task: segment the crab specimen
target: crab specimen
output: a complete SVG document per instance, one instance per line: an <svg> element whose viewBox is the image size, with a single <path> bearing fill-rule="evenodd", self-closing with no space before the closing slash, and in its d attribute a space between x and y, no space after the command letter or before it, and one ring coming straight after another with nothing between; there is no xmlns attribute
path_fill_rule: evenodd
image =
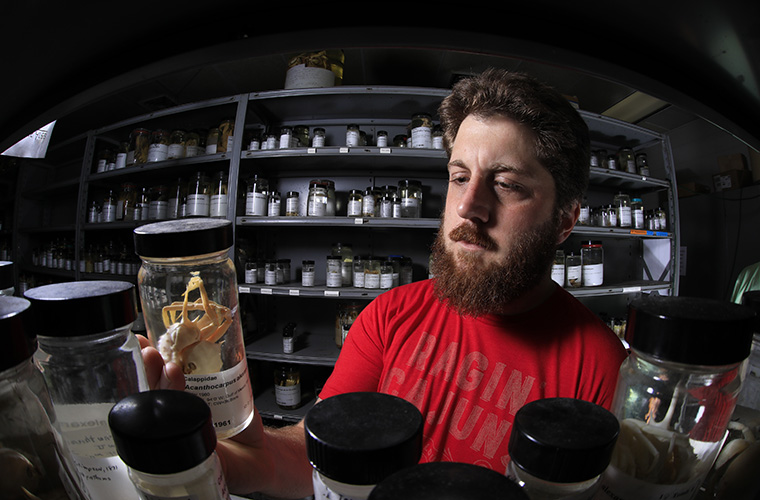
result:
<svg viewBox="0 0 760 500"><path fill-rule="evenodd" d="M200 374L218 372L222 369L221 344L218 342L225 333L232 322L231 310L210 300L198 271L192 273L181 302L175 302L162 308L162 319L167 332L159 338L158 349L166 362L173 361L180 366L185 374ZM190 291L198 290L200 295L194 302L189 301ZM192 320L190 312L201 312Z"/></svg>

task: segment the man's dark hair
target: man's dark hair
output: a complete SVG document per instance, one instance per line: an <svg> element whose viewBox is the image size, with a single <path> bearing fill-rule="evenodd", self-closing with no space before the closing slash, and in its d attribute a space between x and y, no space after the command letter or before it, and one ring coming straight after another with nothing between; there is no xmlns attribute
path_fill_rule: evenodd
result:
<svg viewBox="0 0 760 500"><path fill-rule="evenodd" d="M452 93L443 100L439 109L441 125L444 131L444 142L447 153L451 155L451 148L463 120L469 115L485 118L503 116L528 126L537 135L535 149L538 160L552 174L556 187L556 208L562 210L569 209L572 203L582 200L588 184L590 157L590 147L588 127L580 115L564 97L551 87L527 75L500 69L491 68L476 76L464 78L453 86Z"/></svg>

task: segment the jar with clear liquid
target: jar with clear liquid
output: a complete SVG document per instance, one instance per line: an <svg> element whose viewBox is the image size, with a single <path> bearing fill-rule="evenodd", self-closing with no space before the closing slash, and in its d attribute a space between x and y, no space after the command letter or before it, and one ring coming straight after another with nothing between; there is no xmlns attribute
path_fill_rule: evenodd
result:
<svg viewBox="0 0 760 500"><path fill-rule="evenodd" d="M245 215L254 216L266 216L268 208L267 206L269 187L268 181L255 174L252 179L250 179L247 185Z"/></svg>
<svg viewBox="0 0 760 500"><path fill-rule="evenodd" d="M208 218L195 218L152 223L134 229L134 248L142 263L138 275L141 304L148 336L165 360L177 363L183 371L187 390L204 398L211 407L216 431L220 439L231 437L244 429L253 417L253 397L249 378L239 311L237 275L229 254L233 243L232 222L226 219Z"/></svg>
<svg viewBox="0 0 760 500"><path fill-rule="evenodd" d="M633 301L629 307L626 334L631 353L621 366L611 409L621 423L620 434L609 466L602 477L602 487L608 497L623 500L645 500L666 498L695 499L721 448L742 386L746 360L750 353L756 315L752 309L725 301L688 297L649 296Z"/></svg>
<svg viewBox="0 0 760 500"><path fill-rule="evenodd" d="M616 213L617 225L620 227L627 228L632 226L632 214L630 197L626 194L622 193L618 193L613 199L613 203Z"/></svg>
<svg viewBox="0 0 760 500"><path fill-rule="evenodd" d="M188 392L172 390L152 390L125 397L114 406L108 416L108 423L119 455L127 465L129 476L141 499L190 499L229 500L230 496L220 462L215 450L217 439L208 405L200 398Z"/></svg>
<svg viewBox="0 0 760 500"><path fill-rule="evenodd" d="M150 389L138 341L130 329L137 316L137 304L134 284L120 281L78 281L53 284L29 289L25 294L34 312L33 327L40 345L35 355L35 363L43 375L52 400L62 440L71 454L83 488L91 498L107 498L115 500L132 500L134 493L126 466L118 456L107 422L108 413L116 402L127 396Z"/></svg>

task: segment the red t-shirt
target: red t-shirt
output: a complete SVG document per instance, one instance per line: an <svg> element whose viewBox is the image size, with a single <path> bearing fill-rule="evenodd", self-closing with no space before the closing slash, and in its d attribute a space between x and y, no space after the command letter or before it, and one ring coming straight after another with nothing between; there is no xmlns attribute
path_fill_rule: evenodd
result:
<svg viewBox="0 0 760 500"><path fill-rule="evenodd" d="M590 401L609 408L613 397L619 368L626 355L621 342L603 322L569 293L560 287L541 305L527 313L510 316L493 315L476 318L461 316L440 302L434 294L431 279L389 290L372 301L360 314L351 328L333 372L320 394L322 400L337 394L358 391L375 391L399 396L415 404L425 417L423 454L421 462L442 461L468 462L505 473L509 461L507 447L514 415L526 402L549 397L570 397Z"/></svg>

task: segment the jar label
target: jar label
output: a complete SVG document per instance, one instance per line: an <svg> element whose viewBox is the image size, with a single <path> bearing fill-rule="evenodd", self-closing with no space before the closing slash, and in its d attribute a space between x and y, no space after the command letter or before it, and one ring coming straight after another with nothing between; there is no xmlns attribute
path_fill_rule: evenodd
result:
<svg viewBox="0 0 760 500"><path fill-rule="evenodd" d="M167 218L168 202L166 201L153 201L150 205L150 219L156 220L163 219Z"/></svg>
<svg viewBox="0 0 760 500"><path fill-rule="evenodd" d="M295 384L297 385L285 386L275 385L275 394L276 404L288 407L298 406L301 401L301 391L300 384Z"/></svg>
<svg viewBox="0 0 760 500"><path fill-rule="evenodd" d="M315 272L313 271L303 271L302 274L302 286L314 286L315 282Z"/></svg>
<svg viewBox="0 0 760 500"><path fill-rule="evenodd" d="M600 286L603 282L603 264L585 264L582 266L583 286Z"/></svg>
<svg viewBox="0 0 760 500"><path fill-rule="evenodd" d="M581 287L581 278L582 270L581 266L566 266L566 287Z"/></svg>
<svg viewBox="0 0 760 500"><path fill-rule="evenodd" d="M256 284L257 280L257 271L254 267L254 269L246 270L244 276L244 280L246 284Z"/></svg>
<svg viewBox="0 0 760 500"><path fill-rule="evenodd" d="M357 217L361 216L362 212L362 200L350 200L348 204L347 213L348 217Z"/></svg>
<svg viewBox="0 0 760 500"><path fill-rule="evenodd" d="M286 215L293 215L293 214L297 215L299 206L298 207L299 199L294 197L289 197L286 201Z"/></svg>
<svg viewBox="0 0 760 500"><path fill-rule="evenodd" d="M326 198L322 197L314 196L315 197L310 197L308 205L308 216L322 216L326 215L327 211L327 202Z"/></svg>
<svg viewBox="0 0 760 500"><path fill-rule="evenodd" d="M211 196L211 203L209 212L211 217L226 217L227 213L228 203L228 195L224 194Z"/></svg>
<svg viewBox="0 0 760 500"><path fill-rule="evenodd" d="M364 288L371 289L378 289L380 286L380 273L364 273Z"/></svg>
<svg viewBox="0 0 760 500"><path fill-rule="evenodd" d="M200 147L198 146L187 146L185 152L185 157L195 157L200 155Z"/></svg>
<svg viewBox="0 0 760 500"><path fill-rule="evenodd" d="M324 147L325 145L325 136L323 135L314 135L312 143L312 147Z"/></svg>
<svg viewBox="0 0 760 500"><path fill-rule="evenodd" d="M118 169L126 167L127 163L127 153L117 153L115 164L115 168Z"/></svg>
<svg viewBox="0 0 760 500"><path fill-rule="evenodd" d="M336 272L330 272L329 269L327 273L326 284L327 287L341 287L343 279L342 280L342 275L340 271Z"/></svg>
<svg viewBox="0 0 760 500"><path fill-rule="evenodd" d="M104 204L102 208L102 218L103 222L114 222L116 217L116 204Z"/></svg>
<svg viewBox="0 0 760 500"><path fill-rule="evenodd" d="M183 158L185 155L185 147L181 144L171 144L168 148L167 158L172 158L170 159L179 158Z"/></svg>
<svg viewBox="0 0 760 500"><path fill-rule="evenodd" d="M205 150L205 154L213 154L217 153L217 144L213 143L214 144L207 144Z"/></svg>
<svg viewBox="0 0 760 500"><path fill-rule="evenodd" d="M209 216L209 196L202 194L193 194L187 196L187 200L186 215L191 216Z"/></svg>
<svg viewBox="0 0 760 500"><path fill-rule="evenodd" d="M248 193L246 199L246 215L265 216L267 212L267 197L265 193L257 193Z"/></svg>
<svg viewBox="0 0 760 500"><path fill-rule="evenodd" d="M354 272L353 275L353 281L354 287L360 288L364 288L365 286L365 274L362 270L362 272Z"/></svg>
<svg viewBox="0 0 760 500"><path fill-rule="evenodd" d="M412 142L412 148L432 148L432 128L423 126L414 128L411 132Z"/></svg>
<svg viewBox="0 0 760 500"><path fill-rule="evenodd" d="M168 155L168 145L162 144L150 144L148 151L147 161L151 162L160 161L166 160Z"/></svg>
<svg viewBox="0 0 760 500"><path fill-rule="evenodd" d="M618 210L619 211L618 220L620 227L631 227L632 218L631 207L619 207Z"/></svg>
<svg viewBox="0 0 760 500"><path fill-rule="evenodd" d="M565 280L565 268L564 264L554 264L552 267L551 276L552 280L553 280L561 286L564 286Z"/></svg>
<svg viewBox="0 0 760 500"><path fill-rule="evenodd" d="M194 375L185 375L186 389L205 400L211 410L213 422L218 438L223 439L231 436L238 430L244 428L253 416L253 399L246 359L244 358L241 362L229 369L217 373Z"/></svg>
<svg viewBox="0 0 760 500"><path fill-rule="evenodd" d="M633 213L633 218L636 230L637 229L644 229L645 225L644 213L643 209L636 209Z"/></svg>
<svg viewBox="0 0 760 500"><path fill-rule="evenodd" d="M393 274L391 273L380 274L380 288L383 289L388 289L392 288L393 284Z"/></svg>
<svg viewBox="0 0 760 500"><path fill-rule="evenodd" d="M350 147L354 147L359 145L360 133L357 131L349 130L346 134L346 146Z"/></svg>

